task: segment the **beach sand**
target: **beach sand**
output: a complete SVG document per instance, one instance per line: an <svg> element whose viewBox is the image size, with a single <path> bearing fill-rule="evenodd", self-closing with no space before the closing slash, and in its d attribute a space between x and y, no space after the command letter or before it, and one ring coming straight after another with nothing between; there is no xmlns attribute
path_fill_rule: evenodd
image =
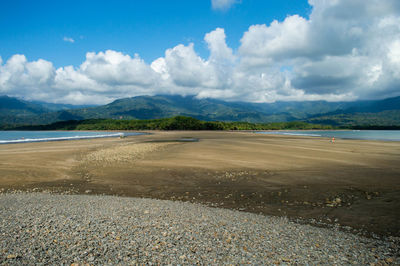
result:
<svg viewBox="0 0 400 266"><path fill-rule="evenodd" d="M0 145L0 189L4 192L12 190L45 191L79 194L104 194L198 202L206 205L278 216L287 216L298 221L322 226L339 224L370 233L400 237L400 147L400 142L353 140L336 140L335 144L324 138L254 134L249 132L219 132L177 131L173 132L154 132L150 135L133 136L121 139L115 138ZM183 138L195 138L199 141L179 141Z"/></svg>

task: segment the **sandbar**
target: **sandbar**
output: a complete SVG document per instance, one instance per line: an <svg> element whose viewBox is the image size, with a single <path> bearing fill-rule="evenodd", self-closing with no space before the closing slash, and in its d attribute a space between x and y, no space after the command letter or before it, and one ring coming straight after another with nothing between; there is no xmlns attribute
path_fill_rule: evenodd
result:
<svg viewBox="0 0 400 266"><path fill-rule="evenodd" d="M400 147L400 142L353 140L338 140L333 144L327 138L255 134L251 132L185 131L154 131L149 135L132 136L121 139L113 138L0 145L0 191L7 192L16 190L31 191L45 191L70 194L99 194L187 201L218 207L277 216L286 216L297 221L325 226L340 226L352 230L385 236L400 236Z"/></svg>

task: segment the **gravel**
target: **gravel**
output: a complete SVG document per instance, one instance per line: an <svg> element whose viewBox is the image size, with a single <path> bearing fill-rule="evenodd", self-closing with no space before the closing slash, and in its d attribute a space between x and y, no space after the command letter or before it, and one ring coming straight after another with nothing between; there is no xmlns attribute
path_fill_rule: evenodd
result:
<svg viewBox="0 0 400 266"><path fill-rule="evenodd" d="M198 204L148 199L85 195L60 195L41 193L17 193L13 194L0 194L0 264L24 265L57 264L123 264L230 264L340 264L400 264L398 246L395 239L381 240L366 238L336 230L297 224L280 217L271 217L230 210L206 207Z"/></svg>

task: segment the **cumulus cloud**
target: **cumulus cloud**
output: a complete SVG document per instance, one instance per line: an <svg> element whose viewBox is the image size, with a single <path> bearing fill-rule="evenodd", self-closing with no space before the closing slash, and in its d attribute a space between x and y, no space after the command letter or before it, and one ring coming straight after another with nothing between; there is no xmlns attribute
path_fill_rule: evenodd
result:
<svg viewBox="0 0 400 266"><path fill-rule="evenodd" d="M259 69L268 67L289 65L293 67L290 80L292 88L305 92L302 98L324 98L328 100L366 98L375 97L378 89L381 97L387 97L395 95L393 89L398 79L398 75L394 69L398 69L391 58L398 58L396 44L400 38L399 18L400 12L398 1L378 1L372 0L367 3L361 0L349 1L340 1L310 0L313 9L309 19L303 18L297 15L289 16L282 22L274 21L269 25L255 25L250 27L241 40L242 45L239 49L243 66L248 69Z"/></svg>
<svg viewBox="0 0 400 266"><path fill-rule="evenodd" d="M24 55L16 54L11 57L5 64L0 66L0 92L3 94L20 96L23 95L42 94L47 91L51 90L55 74L55 70L51 62L40 59L36 61L28 62Z"/></svg>
<svg viewBox="0 0 400 266"><path fill-rule="evenodd" d="M108 50L105 52L99 52L98 54L91 52L86 54L86 60L80 67L80 71L89 78L108 85L135 85L145 87L154 84L154 73L150 67L137 55L132 59L129 55L125 55L119 52Z"/></svg>
<svg viewBox="0 0 400 266"><path fill-rule="evenodd" d="M259 64L265 60L259 61L260 57L262 58L280 60L309 54L312 51L309 51L310 27L309 23L306 19L297 15L286 17L282 23L275 20L268 26L264 25L256 25L250 26L249 30L245 32L241 40L240 54L247 60L251 60L249 64Z"/></svg>
<svg viewBox="0 0 400 266"><path fill-rule="evenodd" d="M73 38L64 36L63 39L63 41L67 42L74 43L75 41Z"/></svg>
<svg viewBox="0 0 400 266"><path fill-rule="evenodd" d="M211 54L210 59L216 62L225 62L229 63L233 61L234 57L232 49L227 46L226 41L226 37L224 29L220 28L217 28L217 29L205 35L204 39L207 43Z"/></svg>
<svg viewBox="0 0 400 266"><path fill-rule="evenodd" d="M24 55L14 55L5 61L0 58L0 93L30 99L71 103L106 103L115 99L140 95L168 94L195 95L200 98L208 97L229 100L260 102L271 102L279 100L326 100L333 101L393 97L400 95L400 2L396 0L358 0L351 1L341 0L308 0L313 10L308 18L297 15L288 16L282 21L273 21L269 24L251 25L243 35L238 49L234 50L227 45L225 30L220 27L204 35L204 40L208 47L210 54L208 58L202 58L197 52L193 43L187 45L179 44L166 50L164 55L149 64L137 55L133 56L112 50L97 53L89 52L80 66L66 66L55 69L52 63L46 60L28 61ZM213 6L231 6L235 1L213 1Z"/></svg>
<svg viewBox="0 0 400 266"><path fill-rule="evenodd" d="M235 0L211 0L212 8L215 10L223 10L223 11L228 9L232 6L238 1Z"/></svg>
<svg viewBox="0 0 400 266"><path fill-rule="evenodd" d="M62 67L56 70L56 74L54 87L58 89L67 91L63 98L68 101L73 98L74 95L78 96L79 103L86 103L90 102L99 103L104 103L119 98L130 97L145 94L154 94L153 90L158 87L159 75L137 55L132 58L131 56L111 50L97 53L90 52L86 54L86 60L77 68L70 66Z"/></svg>
<svg viewBox="0 0 400 266"><path fill-rule="evenodd" d="M194 49L194 44L189 44L188 46L180 45L166 51L164 60L168 72L173 83L179 86L186 87L196 87L201 86L206 76L209 71L207 62L197 55Z"/></svg>

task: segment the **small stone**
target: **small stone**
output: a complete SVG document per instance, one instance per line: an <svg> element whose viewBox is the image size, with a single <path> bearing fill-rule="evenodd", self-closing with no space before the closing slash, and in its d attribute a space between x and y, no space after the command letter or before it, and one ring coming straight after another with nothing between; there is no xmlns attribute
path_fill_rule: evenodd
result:
<svg viewBox="0 0 400 266"><path fill-rule="evenodd" d="M386 263L393 263L394 261L394 259L392 258L387 258L385 259Z"/></svg>
<svg viewBox="0 0 400 266"><path fill-rule="evenodd" d="M12 237L6 242L0 241L0 264L62 264L74 266L83 265L120 265L135 264L157 265L164 262L171 265L184 264L233 264L270 265L274 263L283 265L300 264L344 264L367 265L374 263L378 265L392 265L398 263L393 248L399 238L392 237L387 240L365 239L345 232L315 227L293 223L284 218L264 216L247 213L242 213L177 202L84 195L75 196L55 195L41 193L0 195L1 217L1 226L6 225ZM340 222L332 212L329 217L324 216L309 222L315 224ZM331 197L331 203L336 209L339 196ZM305 202L291 200L289 204L302 204ZM325 203L321 200L319 205L328 210ZM347 198L343 197L341 204L347 205ZM24 203L33 201L37 207ZM281 213L287 212L283 208ZM373 200L375 195L371 192ZM240 197L240 193L235 196Z"/></svg>
<svg viewBox="0 0 400 266"><path fill-rule="evenodd" d="M9 254L8 256L7 254L7 259L15 259L19 256L18 255L14 254Z"/></svg>

